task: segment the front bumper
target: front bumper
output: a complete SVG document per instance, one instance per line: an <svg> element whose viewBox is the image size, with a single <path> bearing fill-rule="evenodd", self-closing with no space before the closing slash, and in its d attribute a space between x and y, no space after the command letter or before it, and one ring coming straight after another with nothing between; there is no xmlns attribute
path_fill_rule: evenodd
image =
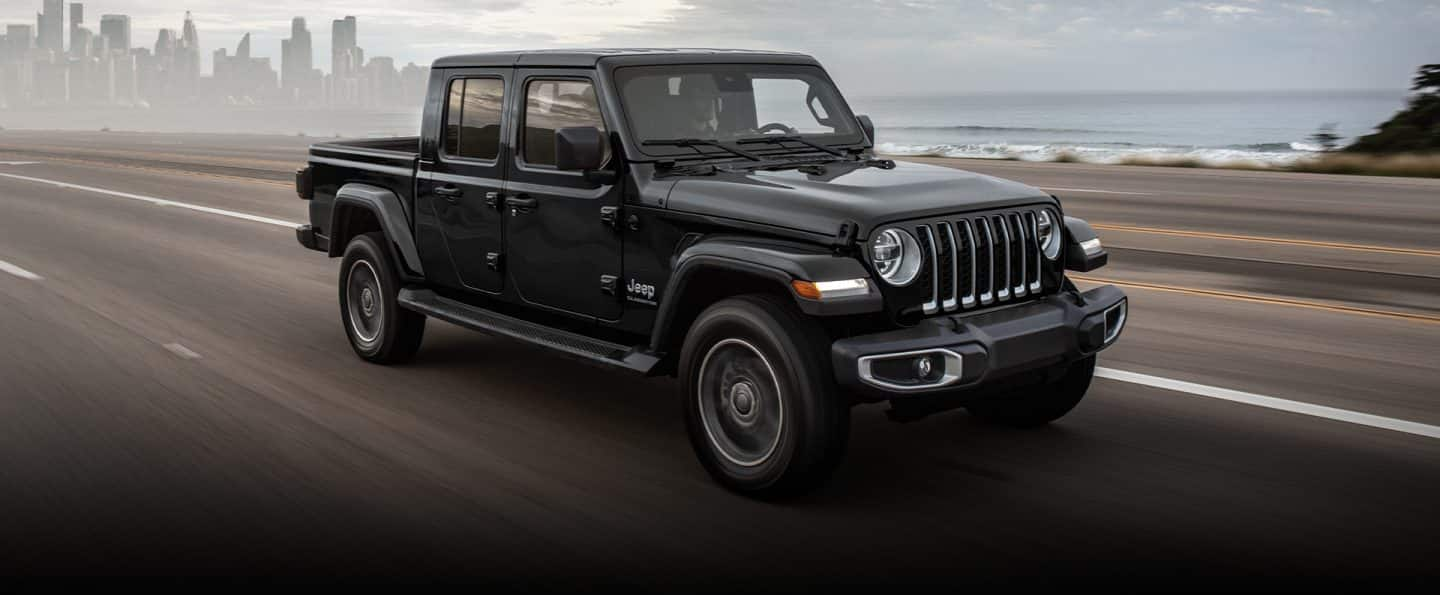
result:
<svg viewBox="0 0 1440 595"><path fill-rule="evenodd" d="M1069 364L1093 355L1113 344L1122 332L1128 310L1127 296L1118 288L1106 285L1083 293L1064 292L1041 300L981 314L930 318L910 328L842 339L832 344L832 360L839 385L868 400L880 400L910 396L969 391L1028 372Z"/></svg>

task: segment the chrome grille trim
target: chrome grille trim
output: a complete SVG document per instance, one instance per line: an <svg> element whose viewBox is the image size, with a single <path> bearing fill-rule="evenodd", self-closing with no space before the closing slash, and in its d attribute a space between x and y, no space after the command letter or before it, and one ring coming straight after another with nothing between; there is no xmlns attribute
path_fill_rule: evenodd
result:
<svg viewBox="0 0 1440 595"><path fill-rule="evenodd" d="M941 218L917 222L912 227L921 245L922 258L927 258L918 290L925 301L919 308L927 316L1007 303L1043 293L1048 263L1039 244L1038 217L1039 207L1020 207L1001 212L992 212L956 218ZM967 272L968 282L960 277Z"/></svg>
<svg viewBox="0 0 1440 595"><path fill-rule="evenodd" d="M1043 269L1043 248L1040 246L1038 232L1038 221L1037 214L1033 211L1025 213L1028 220L1035 252L1034 267L1035 272L1033 281L1030 282L1029 289L1032 294L1036 294L1040 292L1042 287L1041 272Z"/></svg>
<svg viewBox="0 0 1440 595"><path fill-rule="evenodd" d="M1020 277L1016 279L1012 294L1017 298L1025 297L1027 293L1027 281L1028 277L1027 256L1030 246L1030 242L1024 228L1020 213L1005 215L1006 219L1013 225L1019 238L1019 251L1018 258L1020 266Z"/></svg>
<svg viewBox="0 0 1440 595"><path fill-rule="evenodd" d="M1012 243L1008 222L1004 216L997 216L1000 228L1003 233L1003 241L1005 257L1004 262L1004 284L997 292L997 299L1001 301L1007 300L1011 298L1011 288L1013 279L1011 255ZM998 257L992 261L992 266L998 263Z"/></svg>
<svg viewBox="0 0 1440 595"><path fill-rule="evenodd" d="M994 263L994 233L988 218L979 219L984 225L986 252L988 257L987 276L987 291L980 296L980 303L983 305L989 305L995 302L994 285L995 278Z"/></svg>
<svg viewBox="0 0 1440 595"><path fill-rule="evenodd" d="M977 303L978 278L977 262L978 258L975 236L971 222L968 220L963 220L964 229L968 239L967 258L970 265L970 283L969 292L962 297L962 307L967 309L975 307Z"/></svg>
<svg viewBox="0 0 1440 595"><path fill-rule="evenodd" d="M931 299L923 305L923 312L928 315L939 311L939 260L935 236L930 225L924 225L919 228L926 238L929 249L929 258L931 266Z"/></svg>
<svg viewBox="0 0 1440 595"><path fill-rule="evenodd" d="M958 275L959 270L957 261L960 255L960 250L950 222L942 222L938 225L944 233L950 253L950 275L951 285L949 297L942 302L942 308L948 312L957 310L959 302L958 298L959 294Z"/></svg>

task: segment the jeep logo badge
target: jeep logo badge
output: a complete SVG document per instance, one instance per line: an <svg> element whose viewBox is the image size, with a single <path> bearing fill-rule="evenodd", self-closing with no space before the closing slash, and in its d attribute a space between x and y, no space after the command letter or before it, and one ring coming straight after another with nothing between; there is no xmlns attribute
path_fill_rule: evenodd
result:
<svg viewBox="0 0 1440 595"><path fill-rule="evenodd" d="M657 292L655 285L643 283L633 278L627 283L627 299L630 301L653 306L657 304L656 300Z"/></svg>

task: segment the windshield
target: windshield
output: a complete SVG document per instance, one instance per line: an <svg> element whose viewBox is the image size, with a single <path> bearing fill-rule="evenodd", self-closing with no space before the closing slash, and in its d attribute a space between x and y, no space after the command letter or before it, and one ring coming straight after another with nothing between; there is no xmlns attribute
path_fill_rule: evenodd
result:
<svg viewBox="0 0 1440 595"><path fill-rule="evenodd" d="M835 88L818 67L769 65L683 65L621 68L616 71L616 80L633 133L645 153L660 156L708 155L733 157L723 149L696 144L668 145L662 141L695 140L731 143L763 137L797 136L822 145L842 145L863 142L857 123ZM815 151L799 143L748 146L755 152Z"/></svg>

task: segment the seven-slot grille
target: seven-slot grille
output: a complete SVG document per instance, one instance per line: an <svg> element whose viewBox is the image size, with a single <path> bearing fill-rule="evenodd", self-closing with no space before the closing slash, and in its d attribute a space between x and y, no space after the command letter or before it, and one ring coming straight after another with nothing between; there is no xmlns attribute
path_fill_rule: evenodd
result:
<svg viewBox="0 0 1440 595"><path fill-rule="evenodd" d="M968 309L1016 300L1041 291L1042 258L1039 243L1036 211L1030 210L976 215L922 224L913 228L926 260L918 285L929 289L931 298L923 304L924 314L931 314Z"/></svg>

